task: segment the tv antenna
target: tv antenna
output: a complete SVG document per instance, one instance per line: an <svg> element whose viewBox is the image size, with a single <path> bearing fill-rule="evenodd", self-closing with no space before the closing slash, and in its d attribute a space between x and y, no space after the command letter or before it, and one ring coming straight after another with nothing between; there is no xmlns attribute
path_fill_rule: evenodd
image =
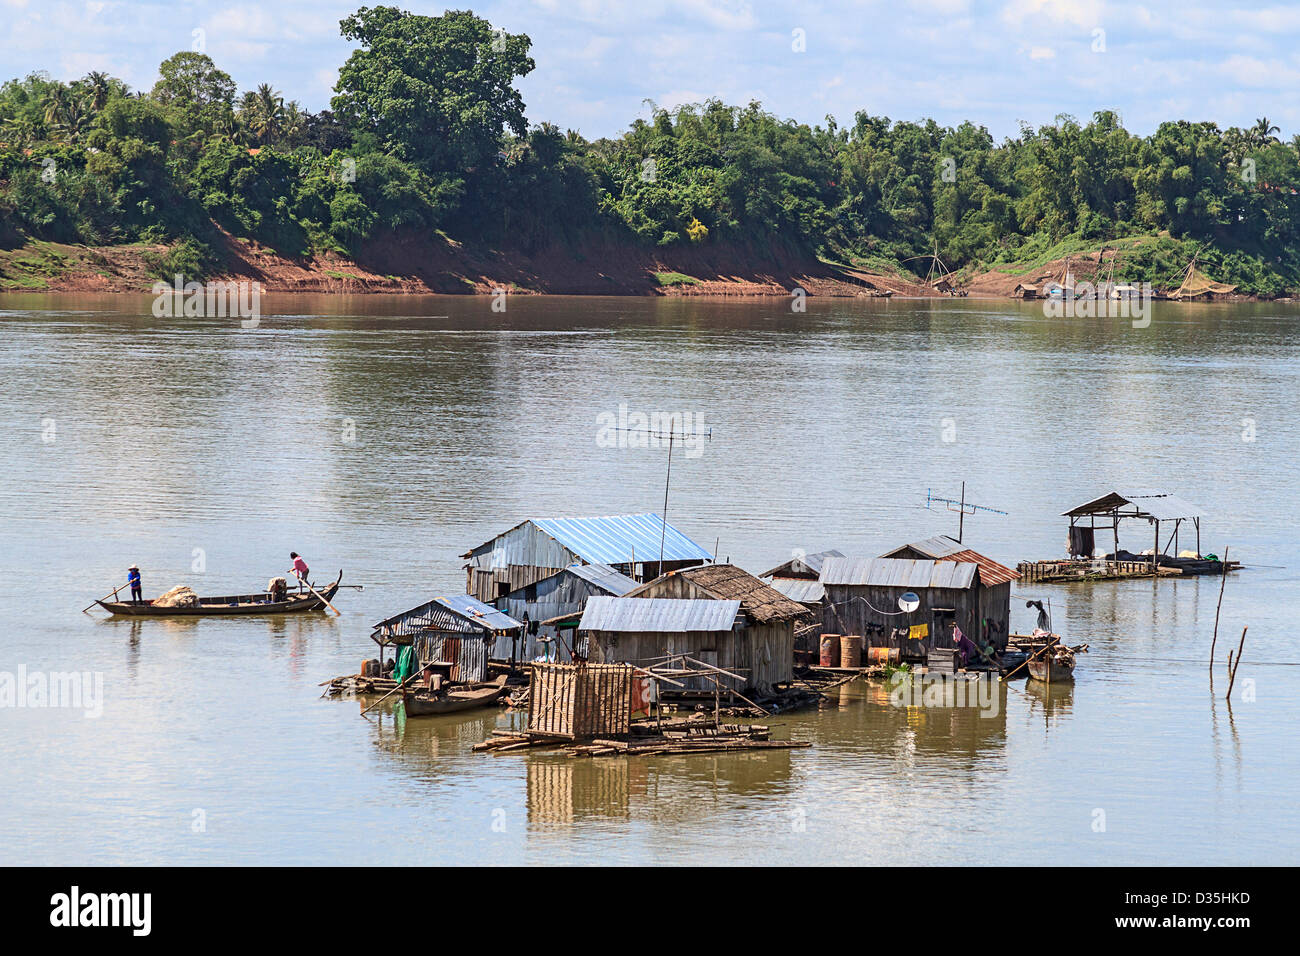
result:
<svg viewBox="0 0 1300 956"><path fill-rule="evenodd" d="M668 449L663 510L661 517L661 546L659 560L659 574L663 573L670 482L673 445L678 439L685 440L687 436L685 432L678 430L676 416L671 416L668 429L616 427L614 431L643 434L658 440L668 440ZM712 427L702 434L703 439L711 442Z"/></svg>
<svg viewBox="0 0 1300 956"><path fill-rule="evenodd" d="M934 495L931 489L927 488L926 506L928 510L932 503L944 503L948 511L956 511L959 515L959 531L956 542L961 543L964 529L964 518L968 515L973 515L977 512L985 512L1002 515L1008 515L1005 511L972 503L966 501L965 492L966 484L963 480L961 487L961 496L959 500Z"/></svg>

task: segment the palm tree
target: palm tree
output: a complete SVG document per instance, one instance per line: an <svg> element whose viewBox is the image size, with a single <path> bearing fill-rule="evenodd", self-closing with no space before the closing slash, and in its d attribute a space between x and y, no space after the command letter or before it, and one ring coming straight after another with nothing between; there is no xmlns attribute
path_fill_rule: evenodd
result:
<svg viewBox="0 0 1300 956"><path fill-rule="evenodd" d="M73 99L70 92L69 88L61 83L50 86L45 97L45 105L44 120L47 126L54 127L59 127L65 122Z"/></svg>
<svg viewBox="0 0 1300 956"><path fill-rule="evenodd" d="M282 96L268 84L262 83L252 94L252 113L250 126L261 144L266 144L277 138L282 129L285 110Z"/></svg>
<svg viewBox="0 0 1300 956"><path fill-rule="evenodd" d="M97 113L105 107L112 90L112 80L108 74L100 71L91 71L83 78L82 82L86 88L88 103L92 112Z"/></svg>
<svg viewBox="0 0 1300 956"><path fill-rule="evenodd" d="M1275 134L1280 133L1280 128L1270 123L1266 116L1258 119L1248 132L1251 145L1259 147L1279 142Z"/></svg>

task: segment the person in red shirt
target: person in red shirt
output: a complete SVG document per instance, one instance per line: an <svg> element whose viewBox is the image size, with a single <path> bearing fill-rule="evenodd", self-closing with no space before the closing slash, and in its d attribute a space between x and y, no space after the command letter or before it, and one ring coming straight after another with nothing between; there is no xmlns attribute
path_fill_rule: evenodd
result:
<svg viewBox="0 0 1300 956"><path fill-rule="evenodd" d="M292 572L299 580L299 589L301 594L304 585L308 581L309 573L309 569L304 559L296 552L291 552L290 556L293 562Z"/></svg>

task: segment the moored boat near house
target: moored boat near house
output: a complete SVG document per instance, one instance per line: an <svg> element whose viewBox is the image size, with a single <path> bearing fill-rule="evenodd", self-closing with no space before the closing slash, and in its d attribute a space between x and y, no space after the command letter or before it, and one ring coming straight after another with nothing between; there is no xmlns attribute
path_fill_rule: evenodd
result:
<svg viewBox="0 0 1300 956"><path fill-rule="evenodd" d="M487 681L489 655L501 638L514 642L517 647L525 625L508 615L467 595L441 596L375 624L371 637L380 648L380 667L383 672L385 648L412 648L408 671L397 675L399 679L431 663L444 665L446 674L452 682L466 683Z"/></svg>

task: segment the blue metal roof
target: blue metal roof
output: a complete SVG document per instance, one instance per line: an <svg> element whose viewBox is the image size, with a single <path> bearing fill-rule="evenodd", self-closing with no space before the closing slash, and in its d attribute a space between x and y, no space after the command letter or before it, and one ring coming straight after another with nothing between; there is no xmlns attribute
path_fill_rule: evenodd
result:
<svg viewBox="0 0 1300 956"><path fill-rule="evenodd" d="M375 624L375 630L417 623L436 623L438 616L435 611L440 608L451 613L454 617L485 631L501 631L521 628L525 626L507 614L466 594L439 596L424 604Z"/></svg>
<svg viewBox="0 0 1300 956"><path fill-rule="evenodd" d="M657 562L660 558L660 542L663 535L663 558L667 561L696 560L711 560L713 555L669 524L665 524L657 512L584 518L531 518L535 525L562 545L590 563L625 564L633 562Z"/></svg>
<svg viewBox="0 0 1300 956"><path fill-rule="evenodd" d="M565 570L591 583L612 595L621 597L638 586L635 580L617 571L605 564L570 565Z"/></svg>
<svg viewBox="0 0 1300 956"><path fill-rule="evenodd" d="M649 598L620 598L595 596L588 599L578 630L673 633L732 631L742 602L735 600Z"/></svg>

